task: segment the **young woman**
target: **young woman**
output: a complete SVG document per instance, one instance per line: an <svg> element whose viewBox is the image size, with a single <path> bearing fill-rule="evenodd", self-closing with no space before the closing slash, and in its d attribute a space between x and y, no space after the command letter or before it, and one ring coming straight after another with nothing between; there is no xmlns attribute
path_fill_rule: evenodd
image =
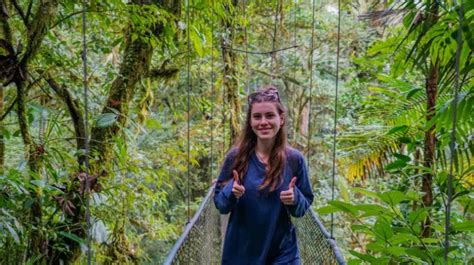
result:
<svg viewBox="0 0 474 265"><path fill-rule="evenodd" d="M300 257L296 239L295 229L291 222L290 215L297 217L303 216L313 201L313 196L307 173L307 168L302 154L288 145L285 124L285 111L276 88L272 86L267 86L249 96L246 122L238 142L228 153L217 181L214 197L214 202L218 210L223 214L231 213L226 233L222 259L222 265L233 265L300 264Z"/></svg>

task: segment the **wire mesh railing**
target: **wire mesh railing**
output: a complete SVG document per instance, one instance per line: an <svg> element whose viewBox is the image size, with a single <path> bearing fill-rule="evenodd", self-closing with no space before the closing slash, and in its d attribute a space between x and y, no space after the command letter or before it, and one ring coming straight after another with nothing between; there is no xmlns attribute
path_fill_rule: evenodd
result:
<svg viewBox="0 0 474 265"><path fill-rule="evenodd" d="M301 259L303 264L346 264L337 246L335 241L326 230L321 222L317 217L314 211L312 209L302 217L298 218L292 218L292 221L296 228L298 244L300 251Z"/></svg>
<svg viewBox="0 0 474 265"><path fill-rule="evenodd" d="M214 193L214 187L211 187L195 215L187 225L185 230L173 247L168 256L164 264L167 265L186 264L209 265L220 264L223 238L225 234L225 229L227 225L227 216L221 216L215 207L213 203L212 197ZM303 264L346 264L336 244L312 210L300 218L292 218L292 222L295 224L302 263Z"/></svg>

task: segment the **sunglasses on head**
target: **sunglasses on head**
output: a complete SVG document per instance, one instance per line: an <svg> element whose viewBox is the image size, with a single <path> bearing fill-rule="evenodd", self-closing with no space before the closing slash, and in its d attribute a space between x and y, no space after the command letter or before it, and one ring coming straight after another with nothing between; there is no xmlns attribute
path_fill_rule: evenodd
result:
<svg viewBox="0 0 474 265"><path fill-rule="evenodd" d="M248 97L248 104L250 105L256 101L259 102L266 102L268 101L273 102L277 102L281 103L278 91L277 89L273 87L272 87L267 88L267 89L251 93Z"/></svg>

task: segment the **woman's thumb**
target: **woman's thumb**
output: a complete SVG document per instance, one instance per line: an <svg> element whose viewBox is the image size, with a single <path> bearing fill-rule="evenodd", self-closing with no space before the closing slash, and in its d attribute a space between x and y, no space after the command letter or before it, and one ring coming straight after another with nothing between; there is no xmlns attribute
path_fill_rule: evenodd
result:
<svg viewBox="0 0 474 265"><path fill-rule="evenodd" d="M238 174L236 170L233 170L233 173L234 181L238 183L239 182L239 178Z"/></svg>
<svg viewBox="0 0 474 265"><path fill-rule="evenodd" d="M298 178L294 177L291 179L291 181L289 185L289 189L293 189L295 185L295 183L297 179Z"/></svg>

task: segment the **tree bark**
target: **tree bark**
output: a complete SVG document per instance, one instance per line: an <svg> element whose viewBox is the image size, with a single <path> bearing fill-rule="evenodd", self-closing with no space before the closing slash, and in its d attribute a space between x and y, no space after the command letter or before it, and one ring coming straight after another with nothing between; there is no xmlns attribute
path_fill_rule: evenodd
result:
<svg viewBox="0 0 474 265"><path fill-rule="evenodd" d="M140 39L132 40L130 34L126 38L125 50L118 77L113 82L109 92L107 101L102 111L103 114L108 113L113 113L117 114L117 122L108 127L100 127L96 126L92 129L91 140L91 155L99 157L102 164L110 160L111 146L110 142L119 132L121 127L125 127L130 103L136 83L147 75L151 60L153 49L149 43L142 42Z"/></svg>
<svg viewBox="0 0 474 265"><path fill-rule="evenodd" d="M0 174L3 174L4 172L4 164L5 152L5 148L4 133L3 120L0 120ZM4 112L4 103L3 105L4 99L4 88L0 83L0 116L2 116Z"/></svg>
<svg viewBox="0 0 474 265"><path fill-rule="evenodd" d="M234 14L230 14L231 10L235 10L238 6L238 0L232 0L232 8L227 7L229 14L228 19L224 20L223 23L227 33L229 32L228 36L223 36L221 41L224 48L222 52L224 66L223 77L223 81L224 93L226 102L223 103L228 105L230 115L229 119L230 139L230 145L235 142L236 139L240 130L240 122L241 110L239 92L239 86L237 77L238 54L230 49L226 49L225 47L232 47L235 39L235 27L233 20Z"/></svg>
<svg viewBox="0 0 474 265"><path fill-rule="evenodd" d="M426 106L427 110L426 117L426 123L430 122L436 114L436 102L438 91L438 85L439 63L437 62L431 65L426 81L426 86L425 86L427 98ZM424 140L424 167L432 169L435 163L436 139L435 132L436 127L434 123L425 133ZM433 203L432 184L433 174L430 172L423 174L422 183L422 190L424 194L422 198L424 207L431 207ZM430 237L431 233L431 218L428 216L423 225L423 231L422 233L423 237Z"/></svg>
<svg viewBox="0 0 474 265"><path fill-rule="evenodd" d="M26 109L26 102L27 94L23 86L25 82L19 81L16 82L17 90L17 115L25 150L26 156L30 170L30 178L33 180L38 180L42 177L38 173L39 164L35 145L31 136ZM31 226L29 247L27 256L30 258L41 257L46 251L46 244L44 235L42 232L42 217L41 192L39 187L30 190L32 199L31 211L30 214ZM45 260L44 256L38 261L43 261Z"/></svg>
<svg viewBox="0 0 474 265"><path fill-rule="evenodd" d="M134 94L136 84L143 78L147 76L149 72L153 50L153 48L149 42L145 42L138 38L133 40L131 36L132 27L130 27L126 36L125 47L122 61L120 67L119 74L112 83L105 106L102 111L103 114L108 113L113 113L117 114L117 122L110 126L105 128L96 126L92 128L90 148L91 146L91 156L98 156L101 165L107 164L110 159L111 149L111 142L114 137L118 136L121 127L125 126L129 109L129 104ZM142 6L153 2L160 5L169 12L176 15L180 14L180 2L168 0L160 1L141 1L135 0L133 3ZM163 34L163 25L159 25L153 31L156 36ZM98 167L97 164L92 166Z"/></svg>
<svg viewBox="0 0 474 265"><path fill-rule="evenodd" d="M11 45L12 41L12 37L11 30L9 26L8 21L9 11L4 2L0 2L0 22L1 38ZM4 134L3 119L0 119L0 174L3 174L4 170L5 146L4 138ZM5 77L1 75L0 80L0 117L3 117L4 113L4 91L5 87L2 85Z"/></svg>
<svg viewBox="0 0 474 265"><path fill-rule="evenodd" d="M436 140L435 130L437 125L433 124L425 133L424 138L424 147L423 152L424 158L423 167L429 168L430 172L425 173L422 178L422 190L424 194L422 200L425 207L431 207L433 203L432 184L433 176L432 172L435 164ZM439 64L438 58L431 58L430 67L426 76L425 89L427 101L426 102L426 122L428 123L433 119L436 114L436 102L438 94ZM428 6L428 17L425 26L425 30L433 26L438 20L439 4L435 2ZM430 237L432 232L431 225L431 218L429 214L423 223L422 234L423 237Z"/></svg>
<svg viewBox="0 0 474 265"><path fill-rule="evenodd" d="M27 25L28 29L27 35L28 39L27 47L23 56L20 62L20 67L24 68L25 72L27 65L35 56L39 50L40 46L52 23L56 16L58 5L58 0L43 0L33 18L32 22Z"/></svg>

